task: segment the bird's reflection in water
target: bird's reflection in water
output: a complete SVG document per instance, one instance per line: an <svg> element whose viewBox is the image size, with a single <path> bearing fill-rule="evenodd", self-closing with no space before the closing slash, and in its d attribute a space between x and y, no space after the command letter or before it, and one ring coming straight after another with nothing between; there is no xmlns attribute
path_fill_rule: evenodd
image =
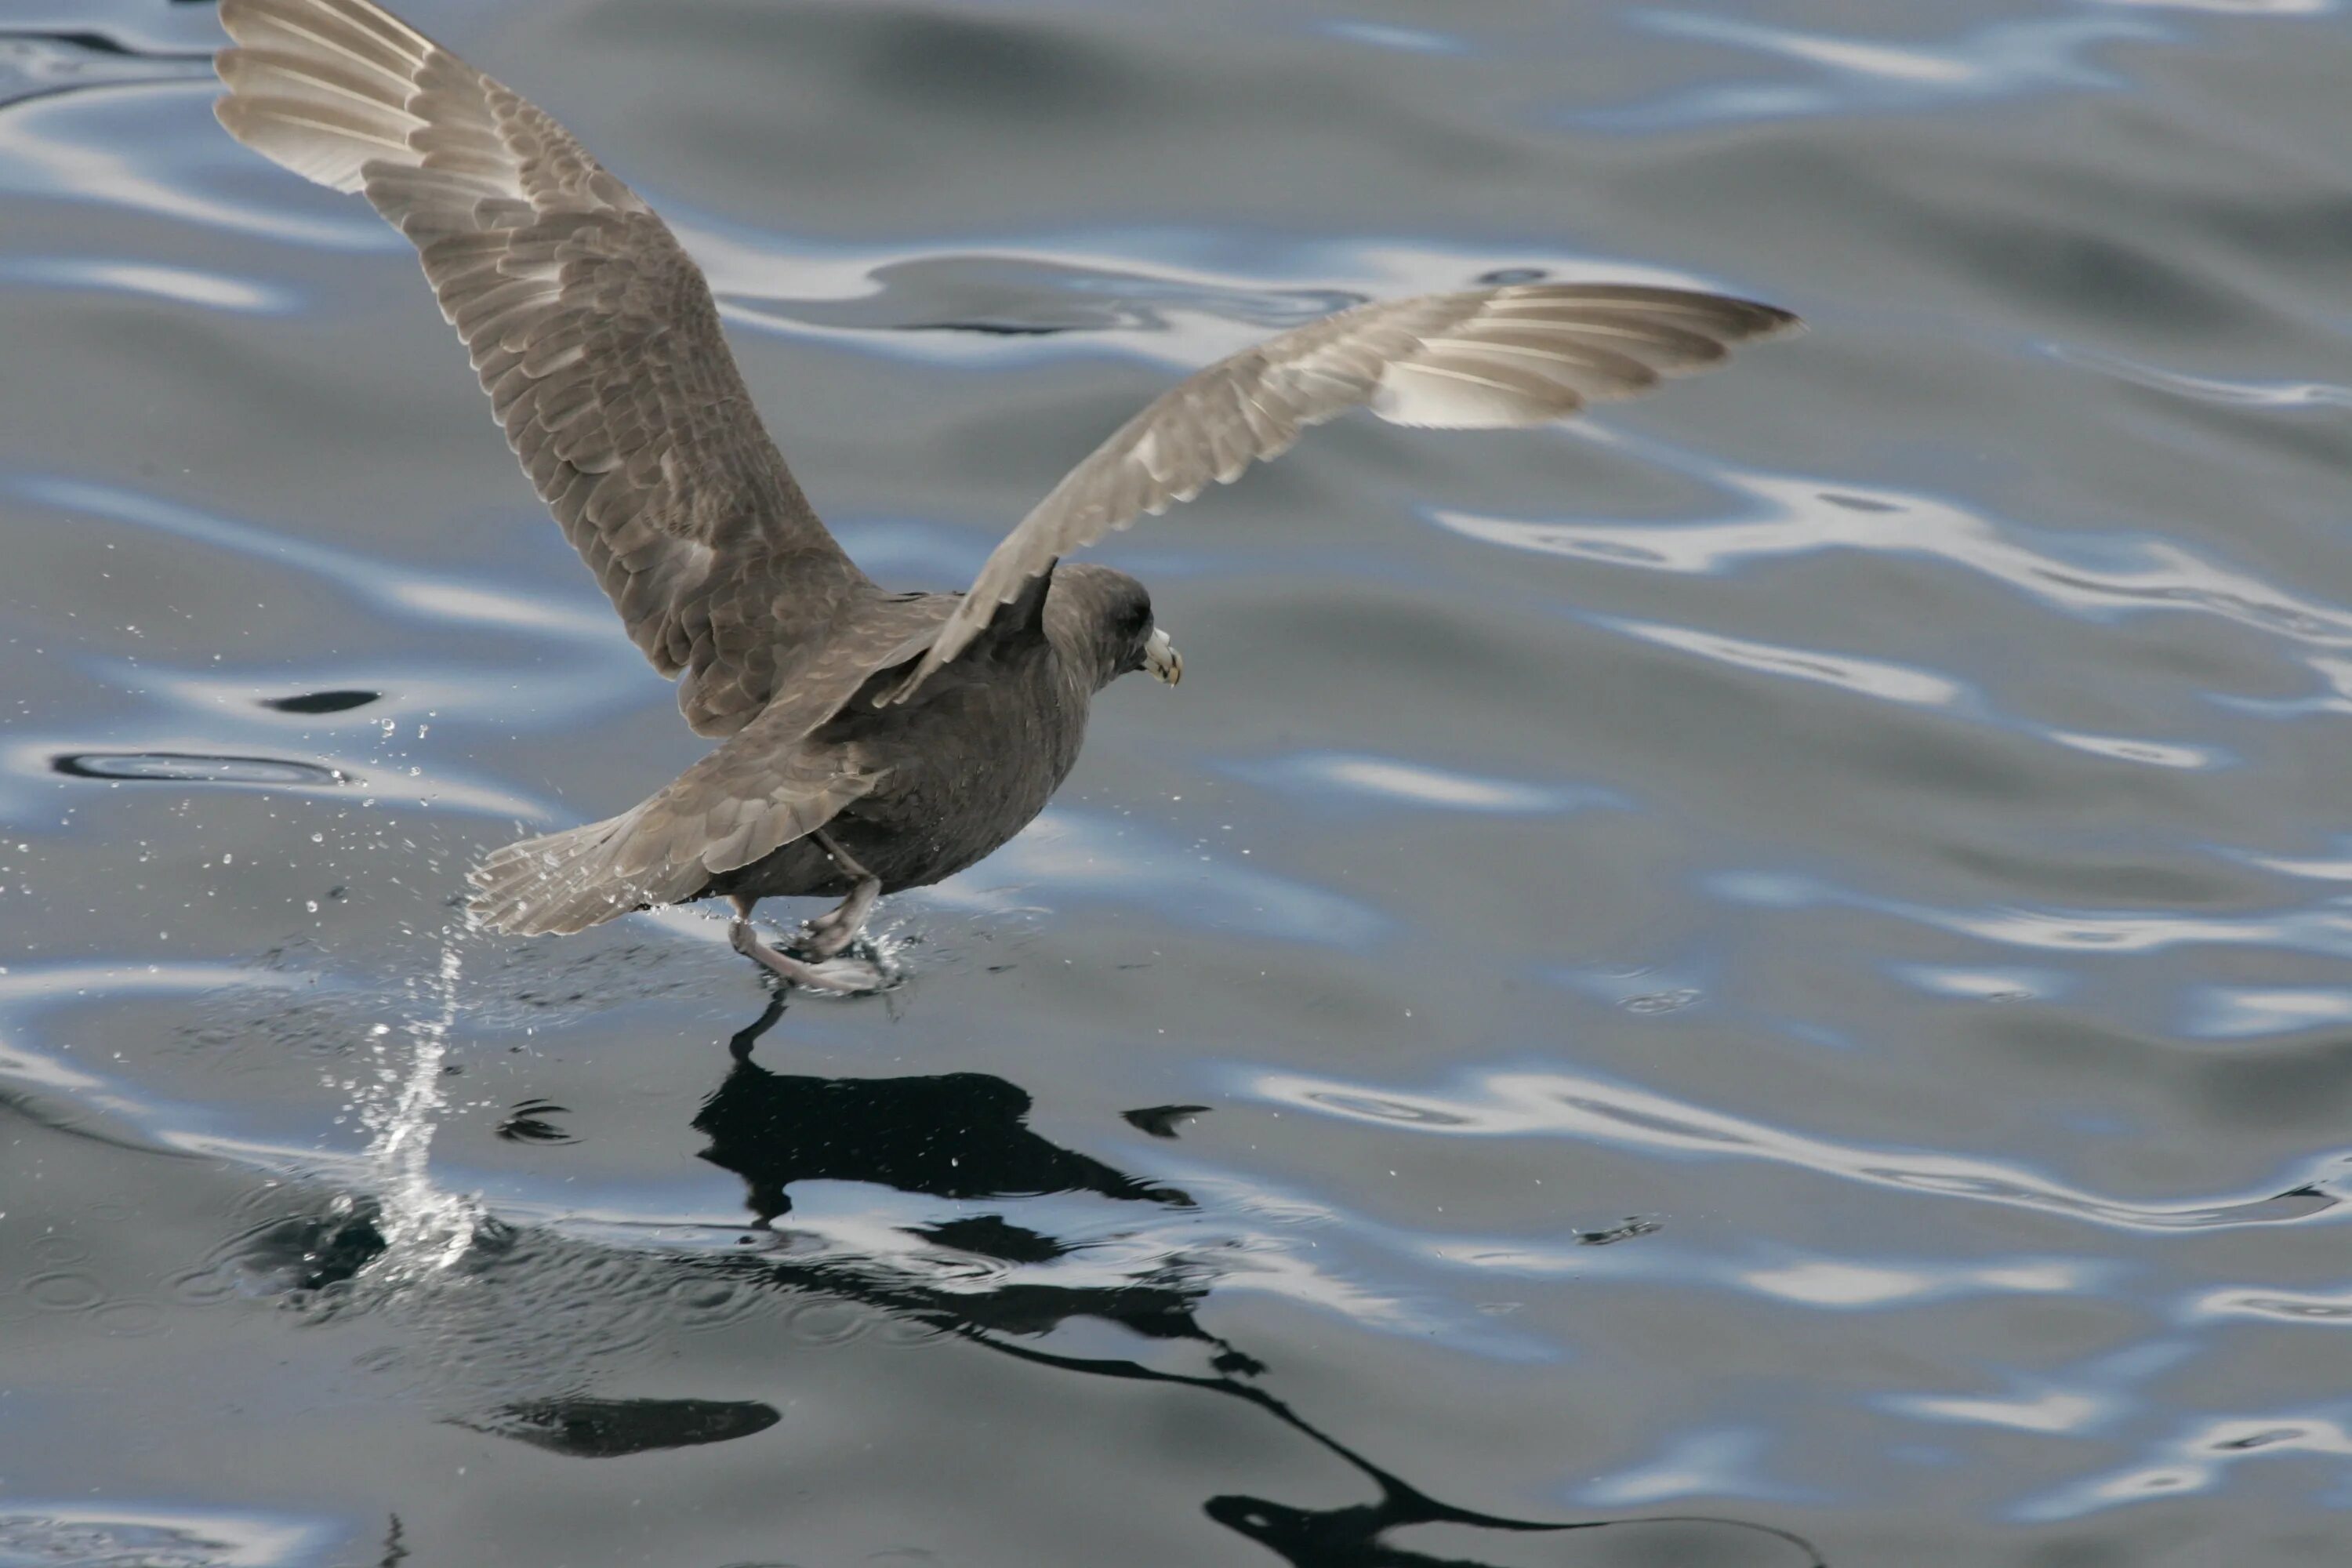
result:
<svg viewBox="0 0 2352 1568"><path fill-rule="evenodd" d="M446 1416L453 1424L575 1458L604 1458L733 1441L775 1426L778 1411L761 1401L599 1397L582 1389L599 1356L594 1336L579 1332L580 1280L594 1279L597 1298L676 1300L680 1273L741 1295L863 1304L892 1320L1060 1373L1178 1387L1245 1404L1368 1481L1369 1501L1316 1510L1255 1495L1215 1495L1202 1505L1208 1517L1298 1568L1492 1568L1476 1542L1520 1561L1531 1544L1576 1532L1655 1531L1656 1562L1694 1562L1695 1543L1661 1527L1738 1534L1756 1549L1736 1560L1760 1568L1822 1568L1823 1558L1798 1536L1753 1521L1692 1515L1571 1521L1517 1520L1454 1506L1409 1483L1319 1427L1264 1385L1266 1365L1201 1324L1198 1309L1222 1277L1213 1259L1232 1237L1187 1246L1152 1236L1120 1273L1101 1235L1072 1240L986 1210L993 1201L1088 1194L1196 1229L1210 1217L1190 1196L1054 1143L1026 1125L1031 1098L1010 1081L978 1073L853 1080L772 1072L751 1058L783 1010L778 1002L733 1040L733 1063L693 1122L709 1140L702 1157L743 1179L755 1224L775 1245L744 1248L732 1226L724 1251L648 1251L486 1219L468 1256L473 1283L448 1299L469 1311L490 1310L460 1358L476 1374L514 1347L524 1373L567 1385L562 1391ZM233 1242L227 1264L245 1289L333 1312L388 1247L376 1200L337 1197L323 1213L275 1219ZM920 1245L916 1253L891 1249L865 1230L846 1247L769 1225L792 1212L790 1186L814 1181L867 1183L981 1210L898 1228ZM1121 1329L1168 1363L1055 1349L1055 1331L1090 1321ZM1079 1279L1053 1279L1055 1266L1082 1250L1094 1267ZM551 1338L542 1331L557 1316L573 1325ZM504 1276L509 1289L485 1292L481 1281Z"/></svg>
<svg viewBox="0 0 2352 1568"><path fill-rule="evenodd" d="M968 1072L889 1079L840 1079L773 1073L752 1060L753 1047L782 1014L782 999L730 1042L734 1068L696 1116L694 1126L711 1141L702 1157L741 1176L750 1186L749 1204L762 1225L791 1211L786 1189L792 1183L822 1180L862 1182L941 1198L977 1199L1087 1192L1110 1198L1191 1206L1187 1194L1134 1179L1088 1156L1053 1144L1026 1126L1031 1096L1001 1077Z"/></svg>
<svg viewBox="0 0 2352 1568"><path fill-rule="evenodd" d="M753 1048L783 1013L781 997L730 1043L734 1065L693 1122L709 1139L701 1157L745 1180L748 1205L761 1226L791 1212L790 1185L811 1181L865 1182L908 1194L965 1201L1086 1193L1110 1199L1191 1210L1194 1202L1181 1191L1139 1179L1040 1136L1025 1123L1033 1102L1027 1092L1000 1077L970 1072L887 1079L840 1079L776 1073L752 1060ZM1255 1363L1200 1326L1192 1309L1208 1286L1192 1265L1164 1258L1115 1283L1064 1285L1006 1277L983 1289L930 1287L879 1262L832 1257L820 1260L759 1259L775 1280L846 1297L953 1334L1040 1336L1076 1318L1108 1321L1151 1341L1197 1341L1219 1368L1255 1371ZM1016 1270L1069 1256L1075 1246L1000 1215L982 1214L934 1222L913 1232L927 1242Z"/></svg>
<svg viewBox="0 0 2352 1568"><path fill-rule="evenodd" d="M1110 1379L1178 1385L1246 1403L1360 1473L1375 1488L1372 1501L1317 1510L1247 1495L1214 1496L1203 1506L1209 1517L1300 1568L1481 1568L1476 1558L1430 1555L1390 1543L1394 1533L1423 1525L1526 1536L1671 1525L1748 1532L1768 1539L1776 1556L1753 1559L1820 1568L1825 1560L1800 1536L1751 1521L1694 1515L1563 1522L1518 1520L1454 1507L1413 1487L1317 1426L1258 1383L1265 1364L1202 1327L1194 1314L1215 1278L1197 1264L1163 1262L1118 1285L1064 1286L1006 1280L986 1289L941 1290L910 1283L893 1268L863 1268L836 1256L818 1263L758 1258L777 1283L850 1297L1034 1364ZM792 1183L834 1179L880 1184L906 1192L968 1201L1085 1192L1117 1200L1193 1207L1187 1194L1133 1177L1044 1138L1025 1125L1031 1097L1005 1079L976 1073L878 1079L842 1079L775 1073L752 1061L753 1049L783 1013L781 999L731 1041L733 1068L694 1121L710 1141L703 1157L745 1179L751 1208L761 1225L789 1212ZM1109 1321L1151 1342L1193 1341L1212 1351L1206 1373L1181 1373L1126 1359L1070 1356L1026 1342L1081 1316ZM935 1224L919 1233L933 1242L1007 1264L1047 1263L1074 1250L1069 1244L995 1215Z"/></svg>

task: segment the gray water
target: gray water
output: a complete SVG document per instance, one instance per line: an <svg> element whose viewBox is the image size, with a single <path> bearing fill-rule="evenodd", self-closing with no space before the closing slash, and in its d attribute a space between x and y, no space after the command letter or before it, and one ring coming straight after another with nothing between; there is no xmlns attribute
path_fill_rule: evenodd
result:
<svg viewBox="0 0 2352 1568"><path fill-rule="evenodd" d="M0 0L0 1563L189 1568L393 1564L1615 1565L2339 1564L2352 1550L2352 841L2342 780L2352 705L2352 28L2334 0L1694 0L1694 5L412 0L413 19L547 105L668 216L713 276L748 376L811 495L868 569L903 586L960 585L1007 525L1135 405L1220 352L1349 301L1514 274L1676 279L1795 308L1813 331L1574 428L1452 437L1345 420L1276 465L1100 552L1150 581L1190 679L1108 692L1077 774L1031 832L965 877L887 903L877 927L911 979L882 999L768 998L702 911L526 942L466 931L451 902L483 849L634 803L700 753L507 455L404 245L366 211L243 153L208 118L212 7L152 0Z"/></svg>

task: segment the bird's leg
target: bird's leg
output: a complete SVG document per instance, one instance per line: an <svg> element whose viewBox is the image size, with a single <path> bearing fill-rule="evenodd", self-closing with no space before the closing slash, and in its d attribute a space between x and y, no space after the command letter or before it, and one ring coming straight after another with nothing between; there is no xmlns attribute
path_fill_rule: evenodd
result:
<svg viewBox="0 0 2352 1568"><path fill-rule="evenodd" d="M887 985L887 977L874 965L856 959L834 959L813 964L781 952L761 941L749 918L758 900L735 894L730 898L737 914L730 928L730 943L737 952L759 963L786 984L856 994L880 991Z"/></svg>
<svg viewBox="0 0 2352 1568"><path fill-rule="evenodd" d="M851 892L835 909L808 922L802 943L810 955L824 959L841 953L855 942L882 891L881 879L846 853L828 833L821 829L810 836L843 873L856 880Z"/></svg>
<svg viewBox="0 0 2352 1568"><path fill-rule="evenodd" d="M751 959L790 984L811 985L816 984L814 970L808 965L772 948L760 939L750 920L758 900L739 895L730 898L736 915L730 928L730 945L740 953Z"/></svg>

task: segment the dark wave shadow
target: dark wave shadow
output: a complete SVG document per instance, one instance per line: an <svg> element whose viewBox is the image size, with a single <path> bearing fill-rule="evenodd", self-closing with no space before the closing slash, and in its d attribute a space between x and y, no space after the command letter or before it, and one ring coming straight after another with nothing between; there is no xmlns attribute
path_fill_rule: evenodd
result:
<svg viewBox="0 0 2352 1568"><path fill-rule="evenodd" d="M503 1406L481 1417L454 1419L451 1424L486 1434L509 1437L562 1455L583 1458L612 1458L729 1441L766 1430L782 1420L782 1413L765 1402L646 1398L612 1399L572 1397L524 1402Z"/></svg>
<svg viewBox="0 0 2352 1568"><path fill-rule="evenodd" d="M84 752L59 753L49 759L51 771L68 777L114 782L236 784L321 788L340 787L352 780L340 770L285 758L163 752Z"/></svg>
<svg viewBox="0 0 2352 1568"><path fill-rule="evenodd" d="M0 28L0 108L93 88L156 80L199 79L211 72L211 56L205 53L145 49L98 28L45 30Z"/></svg>
<svg viewBox="0 0 2352 1568"><path fill-rule="evenodd" d="M995 336L1036 337L1066 333L1167 330L1171 313L1208 313L1278 331L1361 302L1361 296L1333 289L1251 290L1015 256L952 255L920 257L877 266L869 275L873 292L847 300L759 300L760 310L777 318L832 330L971 332Z"/></svg>

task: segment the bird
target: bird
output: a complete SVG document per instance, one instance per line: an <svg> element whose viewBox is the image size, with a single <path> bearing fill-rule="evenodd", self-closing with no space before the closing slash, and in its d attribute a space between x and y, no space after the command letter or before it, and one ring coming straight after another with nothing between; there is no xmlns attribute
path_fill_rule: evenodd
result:
<svg viewBox="0 0 2352 1568"><path fill-rule="evenodd" d="M412 242L521 467L656 670L676 679L682 718L717 747L650 797L613 817L499 847L469 873L473 921L517 935L574 932L641 909L721 897L732 904L731 944L789 986L871 992L888 977L854 952L878 897L937 882L981 861L1037 817L1077 760L1092 700L1118 676L1143 670L1174 687L1185 665L1136 577L1069 553L1286 452L1307 428L1360 407L1398 425L1461 430L1538 426L1722 363L1731 346L1798 330L1790 311L1710 291L1630 283L1528 281L1365 302L1295 328L1197 371L1118 428L1011 529L964 593L895 592L868 578L824 527L761 422L726 342L708 281L658 215L546 112L369 0L220 0L217 120L242 144L315 184L361 196ZM763 941L751 923L756 903L773 895L838 899L782 948Z"/></svg>

